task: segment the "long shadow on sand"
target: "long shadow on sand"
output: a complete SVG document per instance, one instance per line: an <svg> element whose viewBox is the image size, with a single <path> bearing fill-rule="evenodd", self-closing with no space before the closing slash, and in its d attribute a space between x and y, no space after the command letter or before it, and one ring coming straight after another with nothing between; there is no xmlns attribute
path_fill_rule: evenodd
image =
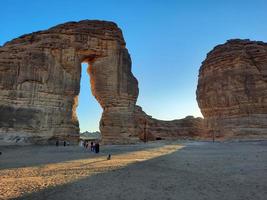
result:
<svg viewBox="0 0 267 200"><path fill-rule="evenodd" d="M266 153L266 147L260 146L246 145L240 146L220 144L214 145L209 144L201 146L189 146L175 152L148 160L131 164L119 169L97 174L65 184L48 188L15 199L20 200L24 199L31 200L44 200L73 199L77 200L90 199L105 200L109 199L114 200L126 199L133 200L139 199L154 200L175 200L180 199L187 200L196 199L200 200L208 199L212 200L217 199L221 200L228 199L234 200L240 199L261 200L266 199L267 184L266 163L267 165Z"/></svg>
<svg viewBox="0 0 267 200"><path fill-rule="evenodd" d="M83 147L75 146L65 146L67 147L59 146L60 147L52 146L37 146L33 145L29 146L0 146L0 151L3 153L0 157L0 170L5 169L9 169L25 167L39 166L47 164L58 163L81 159L94 158L101 156L105 156L109 154L116 155L123 153L146 150L156 148L158 148L170 143L171 142L157 142L153 143L130 145L109 145L101 147L101 150L99 154L95 154L88 149L84 149Z"/></svg>
<svg viewBox="0 0 267 200"><path fill-rule="evenodd" d="M157 157L157 158L128 165L125 167L94 175L65 184L54 187L50 187L15 199L20 200L45 200L49 199L53 200L64 199L73 199L77 200L92 199L104 200L111 199L109 200L132 199L168 199L165 197L170 197L169 193L176 188L175 182L175 178L170 178L168 174L172 172L165 174L168 167L172 163L166 163L166 160L170 160L174 155L173 153L168 155ZM165 193L161 192L165 190ZM108 161L106 161L108 166Z"/></svg>

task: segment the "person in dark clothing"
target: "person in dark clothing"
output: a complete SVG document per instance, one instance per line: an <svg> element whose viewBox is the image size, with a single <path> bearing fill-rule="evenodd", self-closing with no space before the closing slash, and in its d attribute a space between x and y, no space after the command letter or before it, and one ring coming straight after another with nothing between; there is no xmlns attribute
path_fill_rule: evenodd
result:
<svg viewBox="0 0 267 200"><path fill-rule="evenodd" d="M99 153L100 149L100 147L99 143L96 143L95 146L95 153Z"/></svg>
<svg viewBox="0 0 267 200"><path fill-rule="evenodd" d="M95 143L91 142L91 150L93 153L94 149L94 144Z"/></svg>
<svg viewBox="0 0 267 200"><path fill-rule="evenodd" d="M59 146L59 141L57 140L56 142L56 146Z"/></svg>
<svg viewBox="0 0 267 200"><path fill-rule="evenodd" d="M66 141L64 141L63 144L63 146L66 146Z"/></svg>

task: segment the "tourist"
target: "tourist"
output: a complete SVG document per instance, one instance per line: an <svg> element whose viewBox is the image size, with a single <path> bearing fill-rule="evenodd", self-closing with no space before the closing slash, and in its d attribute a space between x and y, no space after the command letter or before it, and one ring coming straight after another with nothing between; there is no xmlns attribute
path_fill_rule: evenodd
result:
<svg viewBox="0 0 267 200"><path fill-rule="evenodd" d="M56 146L59 146L59 141L57 140L56 142Z"/></svg>
<svg viewBox="0 0 267 200"><path fill-rule="evenodd" d="M107 160L111 160L111 154L108 154Z"/></svg>
<svg viewBox="0 0 267 200"><path fill-rule="evenodd" d="M94 152L94 144L91 140L91 151Z"/></svg>
<svg viewBox="0 0 267 200"><path fill-rule="evenodd" d="M100 149L100 146L98 142L95 144L95 153L99 153Z"/></svg>
<svg viewBox="0 0 267 200"><path fill-rule="evenodd" d="M63 146L66 146L66 141L64 141L63 144Z"/></svg>

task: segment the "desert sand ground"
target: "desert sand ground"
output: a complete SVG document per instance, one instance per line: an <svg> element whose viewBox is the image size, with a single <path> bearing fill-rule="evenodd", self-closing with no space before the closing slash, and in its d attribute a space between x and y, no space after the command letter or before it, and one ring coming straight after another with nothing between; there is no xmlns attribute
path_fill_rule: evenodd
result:
<svg viewBox="0 0 267 200"><path fill-rule="evenodd" d="M59 200L72 199L123 200L127 199L134 200L181 200L224 200L267 200L267 141L233 142L192 142L188 141L172 142L161 141L152 143L120 146L121 145L105 146L101 147L101 152L97 155L77 146L58 147L54 146L48 146L0 147L1 152L0 159L0 199L34 199L38 200L51 199ZM105 159L109 153L112 155L111 160Z"/></svg>

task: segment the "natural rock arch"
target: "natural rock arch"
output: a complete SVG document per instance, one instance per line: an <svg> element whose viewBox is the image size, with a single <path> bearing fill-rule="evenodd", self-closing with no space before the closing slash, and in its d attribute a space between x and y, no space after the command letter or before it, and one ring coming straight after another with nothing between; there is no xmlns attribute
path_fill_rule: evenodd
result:
<svg viewBox="0 0 267 200"><path fill-rule="evenodd" d="M76 115L77 99L79 92L81 72L81 62L87 62L90 66L89 71L91 79L91 86L93 94L103 109L100 125L100 130L103 135L104 142L117 143L123 143L136 142L139 138L145 140L159 137L168 138L192 135L199 135L202 130L202 119L188 118L168 122L154 119L144 113L140 107L135 105L138 95L138 83L131 71L131 60L123 38L122 33L115 23L111 22L92 20L86 20L78 22L70 22L53 27L47 30L24 35L7 43L0 48L0 114L0 141L11 142L45 143L54 139L78 140L79 126Z"/></svg>
<svg viewBox="0 0 267 200"><path fill-rule="evenodd" d="M22 36L5 44L1 49L1 99L1 132L6 134L10 137L19 133L20 137L37 142L40 138L43 142L47 139L65 137L77 137L77 133L79 129L78 123L75 112L77 104L77 97L79 93L81 70L81 62L88 62L90 66L90 71L92 90L93 94L104 110L100 128L102 131L107 133L105 138L107 138L111 132L117 131L118 127L120 133L124 131L122 127L128 128L127 124L133 123L133 118L131 114L137 99L138 92L137 81L131 73L131 61L123 39L121 31L114 23L98 21L86 21L77 22L72 22L56 26L46 31L42 31Z"/></svg>

